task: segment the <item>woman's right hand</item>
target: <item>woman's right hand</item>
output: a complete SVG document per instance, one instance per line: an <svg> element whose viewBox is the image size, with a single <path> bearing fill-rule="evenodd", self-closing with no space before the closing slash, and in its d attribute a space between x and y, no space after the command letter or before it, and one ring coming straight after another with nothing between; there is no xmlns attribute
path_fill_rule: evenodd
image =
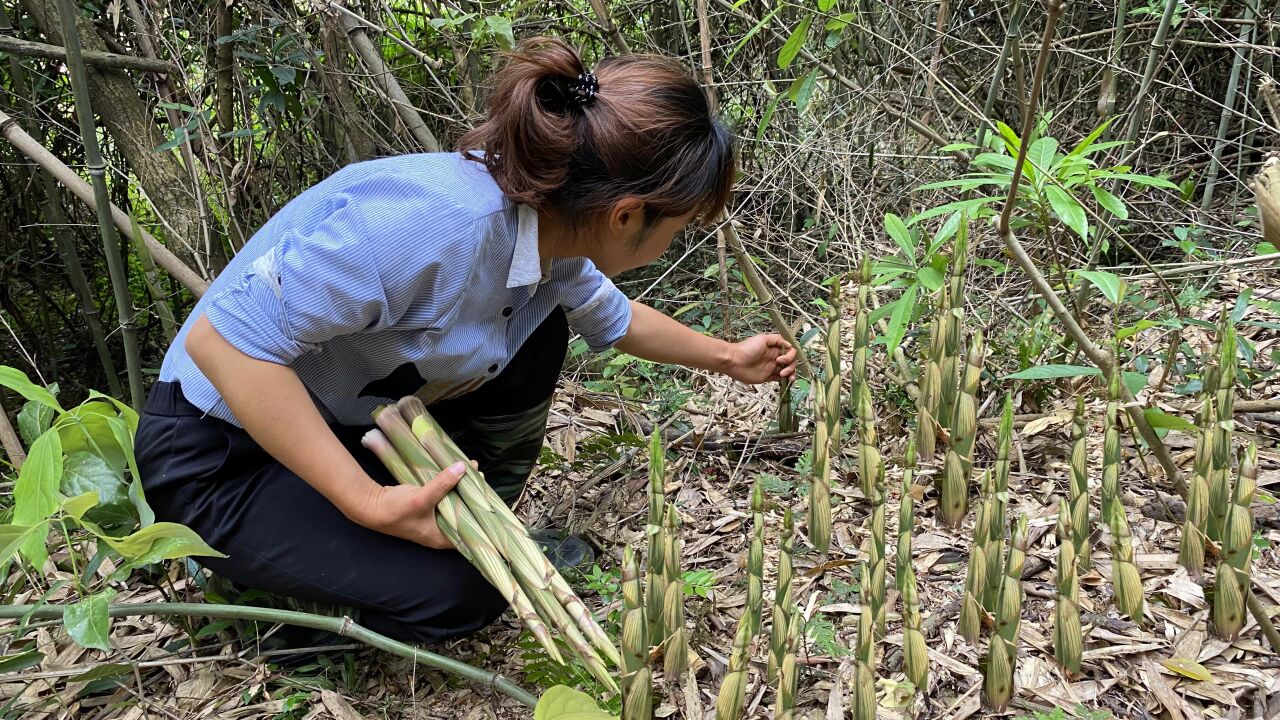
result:
<svg viewBox="0 0 1280 720"><path fill-rule="evenodd" d="M438 527L435 510L441 499L453 489L464 473L464 465L459 462L439 473L423 486L398 485L384 486L371 481L372 486L362 503L348 515L352 520L365 527L436 549L448 549L454 547Z"/></svg>

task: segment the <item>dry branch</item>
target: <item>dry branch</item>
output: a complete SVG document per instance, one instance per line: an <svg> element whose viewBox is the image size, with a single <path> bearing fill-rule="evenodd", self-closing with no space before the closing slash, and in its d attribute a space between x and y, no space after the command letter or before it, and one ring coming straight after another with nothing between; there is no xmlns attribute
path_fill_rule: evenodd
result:
<svg viewBox="0 0 1280 720"><path fill-rule="evenodd" d="M81 57L86 64L97 67L107 67L122 70L131 70L168 75L180 75L180 70L176 65L163 61L101 51L81 50ZM30 41L4 35L0 35L0 51L26 57L34 57L66 61L66 51L64 47L38 42Z"/></svg>
<svg viewBox="0 0 1280 720"><path fill-rule="evenodd" d="M75 196L91 207L94 202L93 192L89 184L19 127L14 119L0 110L0 134L15 147L69 189ZM157 264L168 272L198 299L208 289L209 283L201 278L166 247L144 230L139 229L138 233L141 237L133 237L135 242L142 241ZM132 236L130 216L113 204L111 208L112 220L123 233Z"/></svg>

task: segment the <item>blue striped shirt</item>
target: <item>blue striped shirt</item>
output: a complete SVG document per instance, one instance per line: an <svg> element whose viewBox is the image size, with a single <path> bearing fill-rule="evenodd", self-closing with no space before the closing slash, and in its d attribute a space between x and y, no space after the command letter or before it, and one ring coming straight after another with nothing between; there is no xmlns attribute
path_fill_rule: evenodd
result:
<svg viewBox="0 0 1280 720"><path fill-rule="evenodd" d="M454 152L397 156L349 165L290 201L262 227L229 263L194 309L164 359L159 379L180 382L186 399L212 416L238 424L231 410L184 350L185 337L201 313L230 344L251 357L293 367L328 421L351 425L369 424L373 408L399 398L376 395L393 375L423 380L418 395L428 404L466 393L500 372L537 326L558 306L564 308L571 327L597 352L610 347L626 333L632 316L628 299L586 258L539 260L537 212L508 200L483 166Z"/></svg>

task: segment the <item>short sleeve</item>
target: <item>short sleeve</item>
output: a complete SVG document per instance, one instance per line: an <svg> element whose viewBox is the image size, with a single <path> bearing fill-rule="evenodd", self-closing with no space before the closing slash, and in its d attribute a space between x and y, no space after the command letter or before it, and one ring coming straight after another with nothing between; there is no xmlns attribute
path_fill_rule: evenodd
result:
<svg viewBox="0 0 1280 720"><path fill-rule="evenodd" d="M629 299L602 273L586 258L558 261L553 269L552 280L562 285L561 304L571 328L583 337L592 351L602 352L610 348L625 336L630 327L632 312Z"/></svg>
<svg viewBox="0 0 1280 720"><path fill-rule="evenodd" d="M340 336L393 325L412 307L415 322L428 325L444 316L460 296L474 260L475 222L471 215L438 193L409 181L379 177L309 201L323 203L326 211L274 228L278 239L227 287L205 304L204 311L214 328L235 347L254 358L287 365L305 354L320 351L325 342Z"/></svg>

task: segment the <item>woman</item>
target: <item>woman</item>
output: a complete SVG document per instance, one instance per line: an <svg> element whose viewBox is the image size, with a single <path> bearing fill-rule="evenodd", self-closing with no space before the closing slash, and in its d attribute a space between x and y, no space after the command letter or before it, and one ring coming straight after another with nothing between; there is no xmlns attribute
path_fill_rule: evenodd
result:
<svg viewBox="0 0 1280 720"><path fill-rule="evenodd" d="M539 455L549 407L572 328L596 352L613 347L641 358L723 373L746 383L762 383L793 374L795 353L778 335L760 336L735 344L707 337L620 293L607 277L655 261L685 225L723 209L735 172L731 134L711 116L704 93L676 62L644 55L610 58L589 74L574 51L558 40L536 39L522 43L497 76L486 121L461 139L460 152L393 157L349 165L288 203L253 236L199 302L168 353L138 429L138 460L147 495L159 518L187 524L227 557L201 561L213 572L239 585L301 599L356 608L362 625L403 641L434 642L484 627L505 609L502 599L441 535L432 511L461 475L461 465L448 468L425 487L398 486L359 443L375 407L413 393L421 398L507 501L514 502Z"/></svg>

